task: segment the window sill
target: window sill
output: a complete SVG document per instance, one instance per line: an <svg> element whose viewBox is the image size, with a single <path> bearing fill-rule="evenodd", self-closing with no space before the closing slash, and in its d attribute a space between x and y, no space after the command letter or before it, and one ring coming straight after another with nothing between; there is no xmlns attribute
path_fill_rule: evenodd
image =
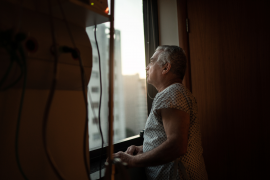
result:
<svg viewBox="0 0 270 180"><path fill-rule="evenodd" d="M101 164L103 169L104 168L104 164L107 158L107 150L108 146L105 146L103 149L99 148L92 150L88 153L90 153L90 174L95 173L93 172L99 171L99 167L100 161L101 159ZM136 135L122 140L119 142L114 144L114 151L115 153L119 151L126 151L127 148L132 145L139 146L143 144L143 137L139 135ZM100 156L101 153L101 158Z"/></svg>

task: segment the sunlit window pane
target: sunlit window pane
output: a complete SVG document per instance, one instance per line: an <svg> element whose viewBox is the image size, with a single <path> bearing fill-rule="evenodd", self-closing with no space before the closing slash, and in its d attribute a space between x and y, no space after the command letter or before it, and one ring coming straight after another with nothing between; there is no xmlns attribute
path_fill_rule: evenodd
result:
<svg viewBox="0 0 270 180"><path fill-rule="evenodd" d="M115 0L115 14L114 57L114 138L114 142L117 142L123 139L134 135L138 135L141 130L143 130L147 117L146 92L145 73L144 35L143 30L142 1L124 0ZM101 78L99 72L99 68L97 48L95 42L94 32L94 27L89 27L86 29L92 45L93 59L93 68L90 81L88 85L89 117L89 138L90 150L101 146L101 136L99 136L98 120L99 100L101 89L99 84L100 78L102 79L102 91L101 112L100 116L105 145L108 143L108 119L109 111L108 107L109 93L109 42L110 34L109 23L105 23L97 26L97 39L100 52L101 67Z"/></svg>

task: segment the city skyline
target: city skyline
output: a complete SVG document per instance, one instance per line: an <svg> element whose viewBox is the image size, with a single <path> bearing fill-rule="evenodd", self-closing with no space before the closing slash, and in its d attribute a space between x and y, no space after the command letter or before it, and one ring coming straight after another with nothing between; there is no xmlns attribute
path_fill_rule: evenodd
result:
<svg viewBox="0 0 270 180"><path fill-rule="evenodd" d="M122 58L122 75L134 75L138 73L141 78L146 78L146 74L145 70L146 66L145 61L145 52L144 37L142 5L142 1L115 0L115 28L121 31ZM105 23L106 26L109 27L109 23ZM110 8L110 1L107 2Z"/></svg>
<svg viewBox="0 0 270 180"><path fill-rule="evenodd" d="M122 64L121 53L122 49L121 40L121 31L115 29L115 39L114 58L115 62L114 67L114 142L117 142L123 139L139 133L144 127L147 118L146 89L145 79L140 79L138 72L134 75L123 75L121 70ZM88 27L86 30L92 45L93 62L91 78L88 87L88 101L89 127L88 125L89 133L89 148L93 149L101 146L101 138L98 126L98 112L99 106L100 88L99 62L96 44L94 39L94 27ZM108 120L109 110L108 106L109 94L108 90L109 86L108 75L109 77L109 43L108 28L103 24L97 26L97 39L100 52L101 64L102 93L101 110L100 118L103 135L105 145L107 142L108 134Z"/></svg>

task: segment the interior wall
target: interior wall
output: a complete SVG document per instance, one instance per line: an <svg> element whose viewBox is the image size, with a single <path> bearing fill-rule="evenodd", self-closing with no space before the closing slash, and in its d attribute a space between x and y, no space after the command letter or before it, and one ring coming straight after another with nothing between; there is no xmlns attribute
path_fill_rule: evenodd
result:
<svg viewBox="0 0 270 180"><path fill-rule="evenodd" d="M177 5L176 0L165 0L167 1L162 0L158 0L158 13L159 33L159 45L175 45L179 46L178 33L178 29L177 10Z"/></svg>
<svg viewBox="0 0 270 180"><path fill-rule="evenodd" d="M264 179L268 177L270 154L269 116L270 86L269 87L270 78L269 69L270 65L269 44L270 40L269 15L269 1L263 0L256 1L236 0L217 1L215 0L188 0L188 14L190 26L189 40L190 46L191 75L192 81L193 93L197 100L202 131L202 137L206 166L208 173L210 179Z"/></svg>
<svg viewBox="0 0 270 180"><path fill-rule="evenodd" d="M23 170L28 179L51 180L59 179L53 171L46 156L43 144L43 137L42 133L44 112L52 82L54 62L50 49L52 45L52 40L50 19L48 15L44 13L38 12L36 8L23 8L23 13L20 14L20 6L15 5L1 0L0 5L0 30L3 31L10 29L15 28L20 18L21 24L19 31L26 33L28 37L35 38L38 44L37 51L32 53L24 49L27 55L26 63L28 68L27 73L27 80L20 123L18 148L20 163ZM65 179L89 179L84 164L83 143L86 114L80 74L79 61L73 59L71 54L59 54L58 64L57 83L48 119L47 134L47 143L51 154L54 159L57 166L63 175ZM0 153L0 180L24 179L20 172L16 161L15 146L15 138L19 108L22 92L22 79L17 85L4 91L0 91L0 140L1 144ZM85 74L86 83L88 84L92 68L92 48L85 30L85 27L69 24L76 44L79 50L83 61ZM56 40L59 46L66 45L64 46L73 47L67 28L63 20L53 17L54 29L56 36ZM2 79L10 61L10 57L5 49L0 47L0 79ZM6 87L10 84L18 77L20 70L19 66L13 67L9 76L3 86ZM86 152L87 160L89 160L88 145L88 140L87 138Z"/></svg>

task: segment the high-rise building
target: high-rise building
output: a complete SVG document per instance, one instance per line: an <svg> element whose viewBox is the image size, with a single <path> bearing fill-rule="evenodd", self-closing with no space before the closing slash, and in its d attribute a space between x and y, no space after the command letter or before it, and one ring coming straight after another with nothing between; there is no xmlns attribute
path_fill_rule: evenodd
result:
<svg viewBox="0 0 270 180"><path fill-rule="evenodd" d="M109 35L110 29L103 24L97 26L96 32L98 45L100 52L101 74L101 78L99 72L99 61L97 48L94 35L95 27L90 27L86 29L91 42L92 47L93 61L93 65L91 77L90 81L88 85L88 100L89 104L88 108L89 116L89 139L90 149L96 148L101 146L101 138L98 126L98 119L99 101L101 89L100 90L100 77L102 82L102 94L101 109L100 117L103 134L104 139L106 144L108 141L108 121L109 109L108 105L109 95L109 83L108 79L109 75ZM121 35L120 31L115 29L114 42L114 108L114 143L126 137L125 121L124 104L123 89L121 59Z"/></svg>
<svg viewBox="0 0 270 180"><path fill-rule="evenodd" d="M125 111L126 127L126 132L127 136L138 135L140 131L144 129L147 118L147 113L146 88L146 84L145 79L141 79L139 78L139 74L134 74L136 75L125 75L123 76L124 82Z"/></svg>

